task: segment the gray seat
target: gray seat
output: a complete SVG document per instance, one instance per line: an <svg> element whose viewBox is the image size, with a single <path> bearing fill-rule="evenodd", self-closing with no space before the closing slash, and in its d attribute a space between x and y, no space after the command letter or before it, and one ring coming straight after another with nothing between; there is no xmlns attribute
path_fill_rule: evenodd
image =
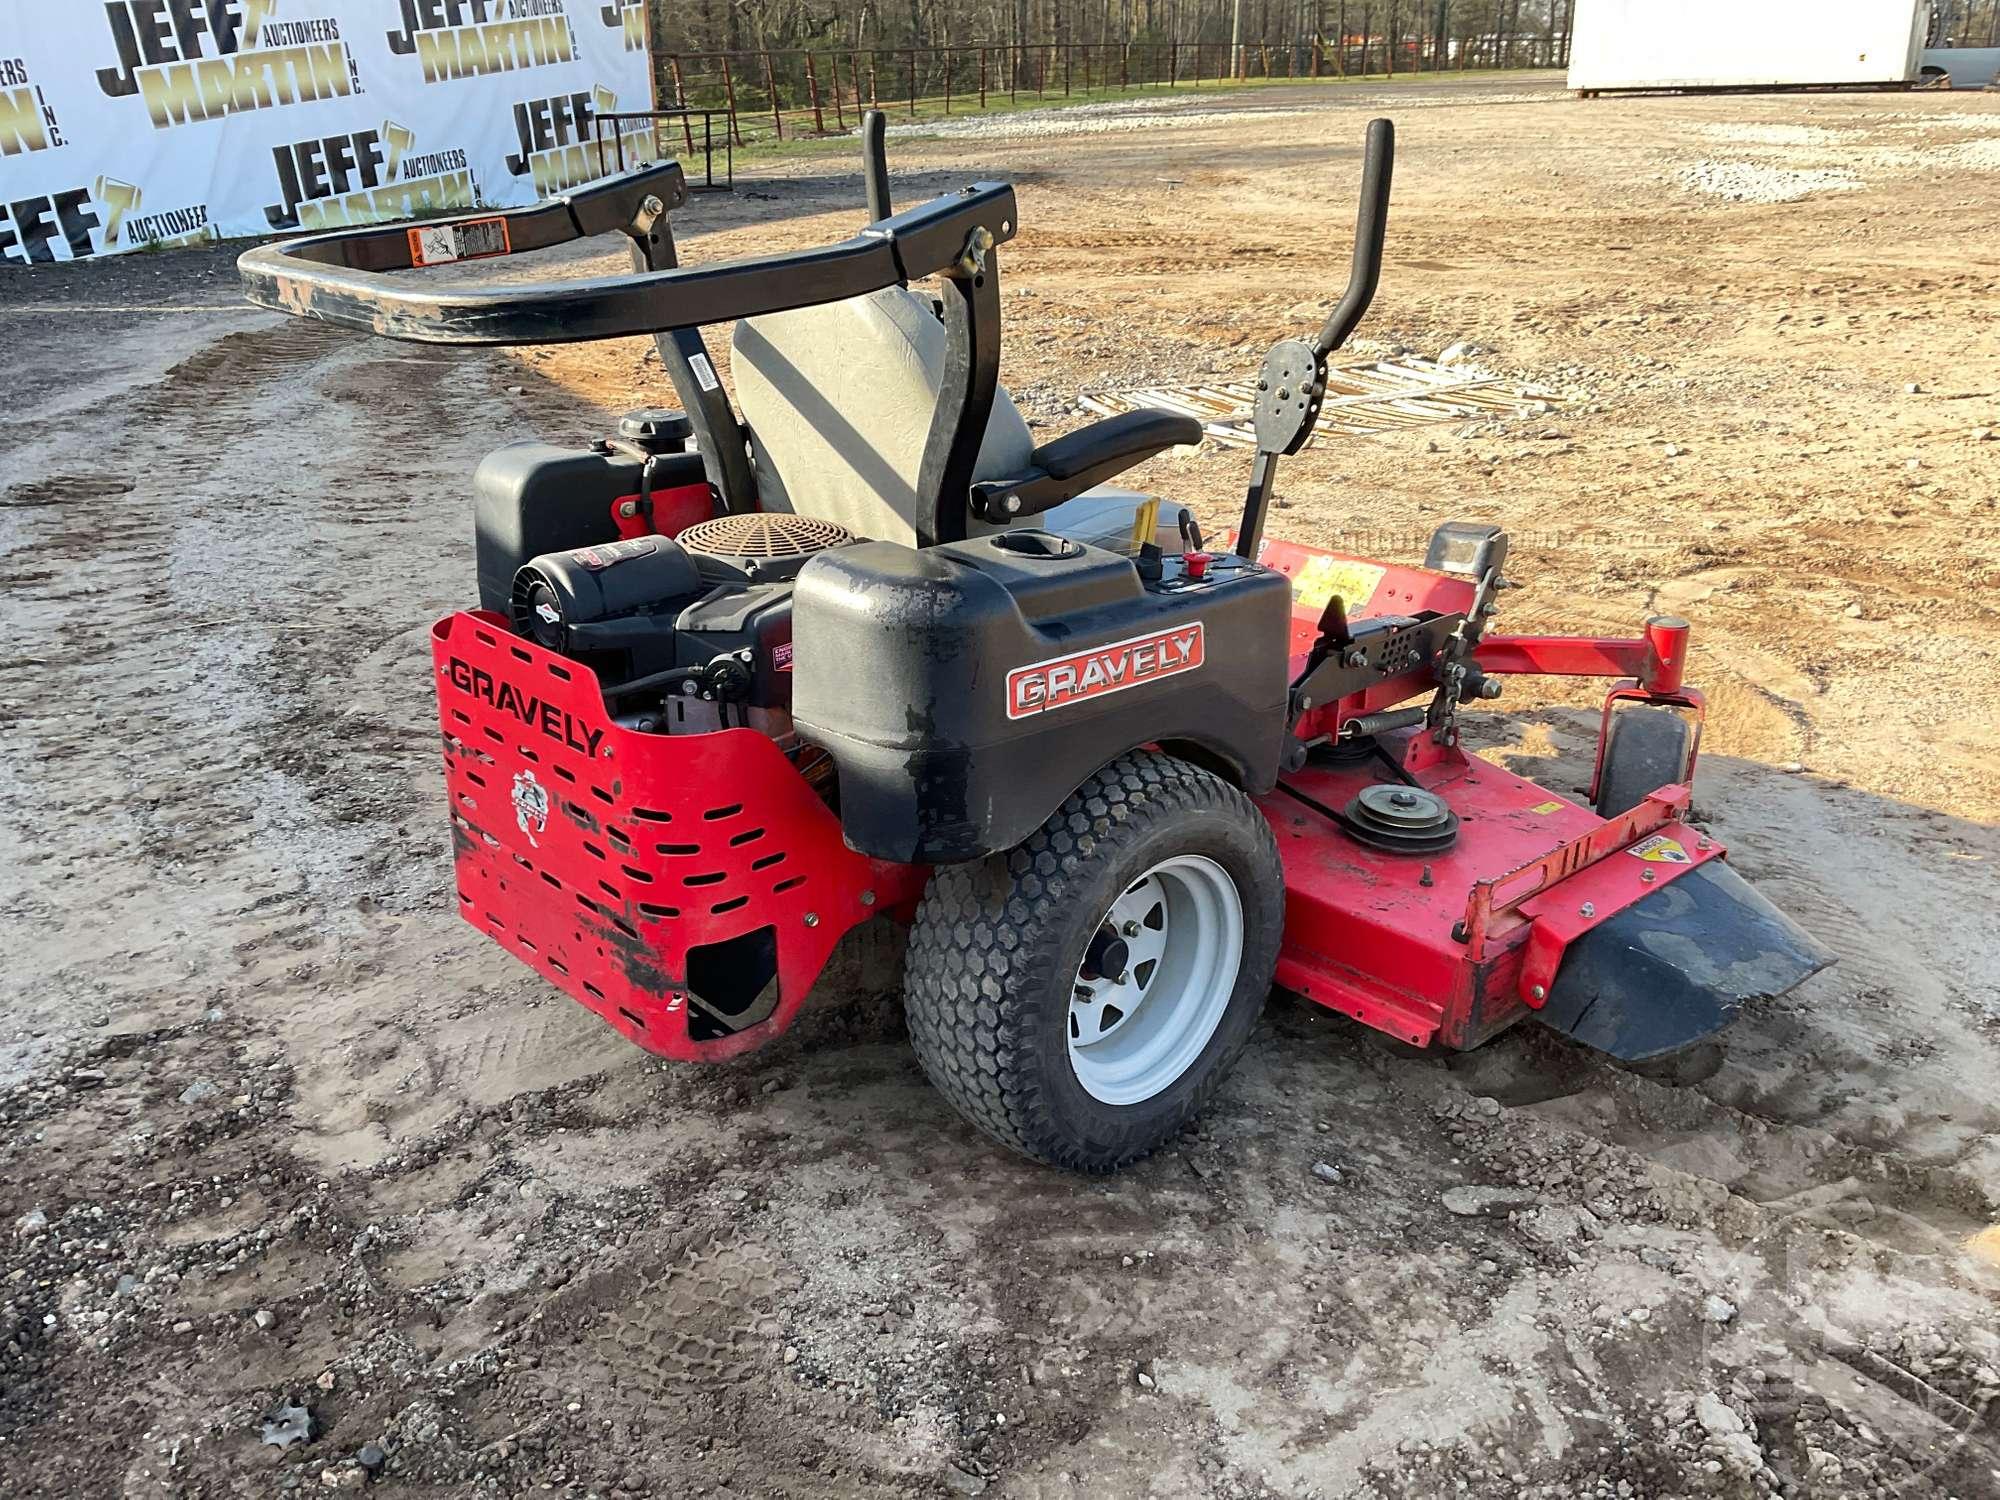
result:
<svg viewBox="0 0 2000 1500"><path fill-rule="evenodd" d="M905 288L895 287L845 301L760 316L737 323L731 344L737 403L750 434L751 459L761 506L836 522L859 536L915 544L918 506L916 483L946 361L946 332L926 300ZM1158 501L1133 491L1099 484L1022 522L1102 544L1129 547L1154 537ZM1086 436L1076 433L1040 451L1010 396L1001 388L996 397L974 475L975 483L1039 474L1038 458ZM1098 469L1098 477L1158 451L1164 442ZM967 529L976 534L1005 528L974 520Z"/></svg>

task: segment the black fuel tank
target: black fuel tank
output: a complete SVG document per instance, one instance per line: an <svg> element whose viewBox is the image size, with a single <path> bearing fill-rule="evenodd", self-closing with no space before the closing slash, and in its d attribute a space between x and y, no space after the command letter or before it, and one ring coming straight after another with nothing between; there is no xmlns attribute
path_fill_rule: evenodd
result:
<svg viewBox="0 0 2000 1500"><path fill-rule="evenodd" d="M1165 579L1147 584L1126 556L1038 531L1015 531L921 550L875 541L820 553L799 572L794 599L794 717L801 736L829 751L838 766L843 829L850 846L874 857L920 863L963 862L1015 846L1093 772L1129 749L1155 742L1205 760L1254 793L1274 783L1286 724L1289 585L1280 573L1232 557L1216 558L1204 580L1188 580L1178 559L1167 559Z"/></svg>
<svg viewBox="0 0 2000 1500"><path fill-rule="evenodd" d="M481 608L506 613L517 570L536 556L619 540L620 533L612 509L614 501L639 492L643 462L637 457L601 448L567 449L537 442L520 442L493 451L480 463L473 480L476 552ZM700 455L663 454L653 480L654 492L703 482Z"/></svg>

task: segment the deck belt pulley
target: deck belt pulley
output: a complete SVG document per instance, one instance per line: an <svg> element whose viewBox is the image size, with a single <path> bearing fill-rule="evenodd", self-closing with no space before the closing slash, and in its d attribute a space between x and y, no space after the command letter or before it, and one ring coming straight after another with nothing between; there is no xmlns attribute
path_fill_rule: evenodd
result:
<svg viewBox="0 0 2000 1500"><path fill-rule="evenodd" d="M1358 842L1383 852L1410 854L1441 852L1456 841L1459 821L1441 796L1420 787L1397 783L1378 783L1362 789L1347 805L1338 820L1343 829Z"/></svg>

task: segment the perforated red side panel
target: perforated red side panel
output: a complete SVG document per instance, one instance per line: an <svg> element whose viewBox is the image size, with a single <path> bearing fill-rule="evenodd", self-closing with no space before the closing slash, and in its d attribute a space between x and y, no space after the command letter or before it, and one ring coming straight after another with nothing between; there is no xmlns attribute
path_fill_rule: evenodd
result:
<svg viewBox="0 0 2000 1500"><path fill-rule="evenodd" d="M459 612L433 626L433 646L462 915L644 1048L669 1057L720 1059L749 1049L785 1030L841 935L872 914L915 898L927 873L923 868L872 861L845 848L837 820L773 741L748 728L681 736L644 734L612 724L592 673L511 634L497 615ZM770 1017L741 1032L704 1042L689 1035L688 950L752 934L767 926L775 934L778 998Z"/></svg>

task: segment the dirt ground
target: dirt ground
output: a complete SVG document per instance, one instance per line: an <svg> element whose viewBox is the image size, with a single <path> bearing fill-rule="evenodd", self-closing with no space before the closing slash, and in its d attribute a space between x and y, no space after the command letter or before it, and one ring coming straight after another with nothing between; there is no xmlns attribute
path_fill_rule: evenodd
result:
<svg viewBox="0 0 2000 1500"><path fill-rule="evenodd" d="M367 1485L400 1495L2000 1496L2000 835L2000 720L1991 689L2000 625L2000 103L1971 94L1572 101L1545 79L1168 101L1142 130L1116 111L894 142L899 202L981 175L1020 185L1023 233L1004 253L1007 381L1048 436L1078 422L1077 388L1248 374L1269 340L1315 323L1344 276L1362 121L1386 108L1402 131L1388 270L1367 337L1430 356L1457 342L1565 398L1546 415L1322 445L1282 469L1279 535L1411 559L1441 519L1495 518L1515 536L1505 627L1625 630L1663 606L1695 622L1694 677L1713 701L1698 810L1760 887L1840 953L1839 966L1741 1020L1724 1071L1691 1091L1651 1084L1527 1031L1451 1063L1389 1056L1352 1024L1282 996L1200 1129L1117 1180L1075 1181L1002 1154L928 1090L902 1036L890 943L864 950L788 1039L746 1062L703 1070L654 1063L456 919L425 630L473 591L466 479L482 452L522 435L577 442L665 388L640 344L472 354L371 341L235 307L226 252L45 269L0 278L12 397L0 430L0 1491L17 1496L253 1495ZM858 224L860 185L846 157L809 157L680 214L691 260L833 238ZM1590 695L1515 691L1479 723L1485 752L1571 792L1588 774ZM1142 482L1227 520L1248 459L1210 448L1141 470ZM261 1443L270 1413L306 1407L309 1442Z"/></svg>

